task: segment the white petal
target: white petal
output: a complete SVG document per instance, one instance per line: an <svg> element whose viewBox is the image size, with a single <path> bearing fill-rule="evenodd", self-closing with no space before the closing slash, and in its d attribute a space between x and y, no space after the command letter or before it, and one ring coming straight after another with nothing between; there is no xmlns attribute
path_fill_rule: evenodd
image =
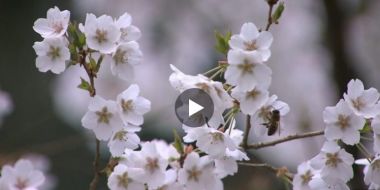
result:
<svg viewBox="0 0 380 190"><path fill-rule="evenodd" d="M273 41L273 37L271 33L266 31L264 31L260 33L256 41L256 43L260 50L261 49L268 49L271 45Z"/></svg>
<svg viewBox="0 0 380 190"><path fill-rule="evenodd" d="M251 23L247 23L243 24L243 25L241 29L241 33L240 31L241 36L243 36L245 40L249 40L250 41L254 40L258 37L259 33L259 32L255 24Z"/></svg>

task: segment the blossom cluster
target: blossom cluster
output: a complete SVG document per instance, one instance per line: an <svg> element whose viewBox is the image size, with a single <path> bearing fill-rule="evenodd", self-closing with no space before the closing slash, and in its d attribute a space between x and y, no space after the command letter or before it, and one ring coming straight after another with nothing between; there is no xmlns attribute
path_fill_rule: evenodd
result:
<svg viewBox="0 0 380 190"><path fill-rule="evenodd" d="M370 186L369 189L380 189L380 165L379 132L380 104L379 100L380 94L375 88L364 89L363 83L358 79L352 79L347 86L347 93L343 94L344 99L341 99L334 107L326 107L323 113L323 118L326 126L324 135L327 141L324 144L319 154L310 160L303 163L298 167L298 170L293 182L294 190L345 189L350 189L345 183L352 178L354 174L352 167L354 163L354 157L337 144L339 141L347 145L358 145L361 149L365 149L360 143L361 133L365 132L365 127L372 128L374 135L374 155L363 160L359 160L355 163L366 165L365 172L365 183Z"/></svg>
<svg viewBox="0 0 380 190"><path fill-rule="evenodd" d="M3 190L21 190L19 189L35 190L39 189L43 184L45 181L45 177L43 173L39 170L34 167L31 161L23 159L19 159L14 165L15 166L6 165L2 167L0 181L0 189Z"/></svg>

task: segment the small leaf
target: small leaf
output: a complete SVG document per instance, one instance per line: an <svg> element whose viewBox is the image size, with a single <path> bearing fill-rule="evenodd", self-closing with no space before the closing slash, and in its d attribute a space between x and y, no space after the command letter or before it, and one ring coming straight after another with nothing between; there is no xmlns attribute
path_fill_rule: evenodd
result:
<svg viewBox="0 0 380 190"><path fill-rule="evenodd" d="M88 81L87 81L81 77L81 84L78 85L78 88L91 92L91 87Z"/></svg>
<svg viewBox="0 0 380 190"><path fill-rule="evenodd" d="M278 24L280 18L285 8L284 3L285 2L280 2L280 3L277 7L275 11L272 16L272 21L277 24Z"/></svg>
<svg viewBox="0 0 380 190"><path fill-rule="evenodd" d="M225 55L226 55L230 48L229 45L229 41L231 37L231 32L227 32L226 35L224 35L217 31L215 31L216 44L215 47L217 51Z"/></svg>
<svg viewBox="0 0 380 190"><path fill-rule="evenodd" d="M173 129L174 137L174 141L173 145L178 152L179 153L182 155L183 153L184 155L184 151L182 142L181 138L178 134L176 130L177 129Z"/></svg>
<svg viewBox="0 0 380 190"><path fill-rule="evenodd" d="M96 72L100 71L99 70L104 57L105 56L101 55L98 60L97 63L96 68Z"/></svg>
<svg viewBox="0 0 380 190"><path fill-rule="evenodd" d="M365 125L364 125L363 129L360 130L361 133L368 133L372 131L371 125L369 121L366 121Z"/></svg>
<svg viewBox="0 0 380 190"><path fill-rule="evenodd" d="M95 71L96 71L97 65L97 61L96 63L95 59L90 56L89 59L90 60L89 65L90 70Z"/></svg>

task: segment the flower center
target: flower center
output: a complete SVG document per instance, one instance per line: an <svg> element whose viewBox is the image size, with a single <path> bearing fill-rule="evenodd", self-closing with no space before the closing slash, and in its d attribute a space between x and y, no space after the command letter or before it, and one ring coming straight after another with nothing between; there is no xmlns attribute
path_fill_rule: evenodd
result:
<svg viewBox="0 0 380 190"><path fill-rule="evenodd" d="M327 159L325 163L328 167L329 166L336 168L338 164L342 162L342 161L338 156L338 152L334 153L326 153L326 154Z"/></svg>
<svg viewBox="0 0 380 190"><path fill-rule="evenodd" d="M23 190L27 188L27 186L28 180L26 179L17 178L15 186L18 190Z"/></svg>
<svg viewBox="0 0 380 190"><path fill-rule="evenodd" d="M337 125L339 125L339 127L343 130L347 128L348 126L349 128L350 117L348 116L344 116L346 115L339 114L338 117Z"/></svg>
<svg viewBox="0 0 380 190"><path fill-rule="evenodd" d="M251 91L247 92L246 97L248 99L253 99L254 100L259 94L260 96L260 91L259 91L255 89L254 89Z"/></svg>
<svg viewBox="0 0 380 190"><path fill-rule="evenodd" d="M353 100L351 100L352 103L354 107L355 108L360 111L365 105L365 104L360 98L359 96L358 98L357 98Z"/></svg>
<svg viewBox="0 0 380 190"><path fill-rule="evenodd" d="M98 29L97 28L95 38L99 44L100 44L107 41L107 31Z"/></svg>
<svg viewBox="0 0 380 190"><path fill-rule="evenodd" d="M254 40L253 40L249 42L244 42L245 50L249 51L253 51L258 49L256 45L256 41Z"/></svg>
<svg viewBox="0 0 380 190"><path fill-rule="evenodd" d="M372 170L379 171L380 171L380 160L375 160L377 161L374 161L371 165Z"/></svg>
<svg viewBox="0 0 380 190"><path fill-rule="evenodd" d="M238 67L241 71L242 69L242 73L243 75L246 74L252 74L253 72L254 65L249 62L248 60L244 60L244 63L243 64L239 64Z"/></svg>
<svg viewBox="0 0 380 190"><path fill-rule="evenodd" d="M108 112L108 108L107 107L103 107L101 111L99 111L95 112L98 117L98 123L104 123L109 124L109 122L110 118L114 115L112 113Z"/></svg>
<svg viewBox="0 0 380 190"><path fill-rule="evenodd" d="M123 40L128 40L126 39L128 35L128 31L127 28L121 28L120 32L121 30L121 36Z"/></svg>
<svg viewBox="0 0 380 190"><path fill-rule="evenodd" d="M210 93L210 88L207 83L201 82L202 83L197 83L196 86L202 90L208 93Z"/></svg>
<svg viewBox="0 0 380 190"><path fill-rule="evenodd" d="M313 175L309 169L305 174L301 175L302 183L303 185L307 185L311 180L313 176Z"/></svg>
<svg viewBox="0 0 380 190"><path fill-rule="evenodd" d="M210 133L212 137L212 141L211 144L215 143L213 142L219 142L217 141L222 142L224 142L224 138L223 134L218 132L213 132L215 133Z"/></svg>
<svg viewBox="0 0 380 190"><path fill-rule="evenodd" d="M48 56L53 60L54 60L60 57L60 48L58 47L50 46L49 49Z"/></svg>
<svg viewBox="0 0 380 190"><path fill-rule="evenodd" d="M113 57L114 60L116 64L120 64L127 63L128 61L128 57L126 55L127 52L122 50L118 49Z"/></svg>
<svg viewBox="0 0 380 190"><path fill-rule="evenodd" d="M123 112L127 112L133 110L133 100L129 100L125 101L124 99L121 100L121 104L123 111Z"/></svg>
<svg viewBox="0 0 380 190"><path fill-rule="evenodd" d="M125 131L118 131L120 132L116 132L114 137L113 140L119 140L120 141L125 140L125 135L128 133Z"/></svg>
<svg viewBox="0 0 380 190"><path fill-rule="evenodd" d="M121 175L118 175L117 178L118 182L118 186L121 187L127 188L128 186L129 181L128 177L128 173L126 172Z"/></svg>
<svg viewBox="0 0 380 190"><path fill-rule="evenodd" d="M147 157L146 160L147 162L145 168L151 172L152 173L157 169L159 169L158 160L159 159L155 158Z"/></svg>
<svg viewBox="0 0 380 190"><path fill-rule="evenodd" d="M64 29L62 23L60 22L55 22L54 24L53 22L52 28L54 29L55 33L59 33Z"/></svg>
<svg viewBox="0 0 380 190"><path fill-rule="evenodd" d="M199 177L202 173L202 171L200 170L196 170L198 169L194 166L191 170L187 170L188 175L188 179L189 181L192 180L197 182L199 181Z"/></svg>

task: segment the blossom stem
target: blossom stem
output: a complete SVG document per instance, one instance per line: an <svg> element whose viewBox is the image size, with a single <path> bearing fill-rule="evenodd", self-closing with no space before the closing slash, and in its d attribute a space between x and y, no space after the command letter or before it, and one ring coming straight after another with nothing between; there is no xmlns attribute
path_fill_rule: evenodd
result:
<svg viewBox="0 0 380 190"><path fill-rule="evenodd" d="M204 73L203 74L203 75L207 75L219 70L220 68L220 66L216 66L218 67L213 68L208 71Z"/></svg>
<svg viewBox="0 0 380 190"><path fill-rule="evenodd" d="M269 7L268 16L267 24L265 30L268 31L269 31L270 27L273 23L272 18L273 6L276 5L272 3L268 3Z"/></svg>
<svg viewBox="0 0 380 190"><path fill-rule="evenodd" d="M324 131L316 131L314 132L309 132L307 133L290 135L281 139L279 139L272 141L266 142L262 142L254 144L243 146L245 145L243 143L242 148L247 149L258 149L266 147L274 146L281 143L298 139L306 138L311 137L322 135L324 134ZM242 142L244 143L244 141Z"/></svg>
<svg viewBox="0 0 380 190"><path fill-rule="evenodd" d="M248 149L248 140L251 127L251 122L250 124L251 117L252 116L248 115L246 117L246 125L244 133L243 140L241 145L244 149Z"/></svg>
<svg viewBox="0 0 380 190"><path fill-rule="evenodd" d="M365 156L370 163L371 163L372 157L372 156L366 148L362 143L358 143L357 145L356 143L356 146Z"/></svg>
<svg viewBox="0 0 380 190"><path fill-rule="evenodd" d="M100 142L97 138L96 141L96 150L95 157L93 162L94 172L94 177L91 182L90 185L90 190L96 190L97 185L99 181L100 173L99 168L100 152Z"/></svg>
<svg viewBox="0 0 380 190"><path fill-rule="evenodd" d="M212 80L213 79L223 72L222 70L218 70L218 71L214 73L211 77L208 77Z"/></svg>

